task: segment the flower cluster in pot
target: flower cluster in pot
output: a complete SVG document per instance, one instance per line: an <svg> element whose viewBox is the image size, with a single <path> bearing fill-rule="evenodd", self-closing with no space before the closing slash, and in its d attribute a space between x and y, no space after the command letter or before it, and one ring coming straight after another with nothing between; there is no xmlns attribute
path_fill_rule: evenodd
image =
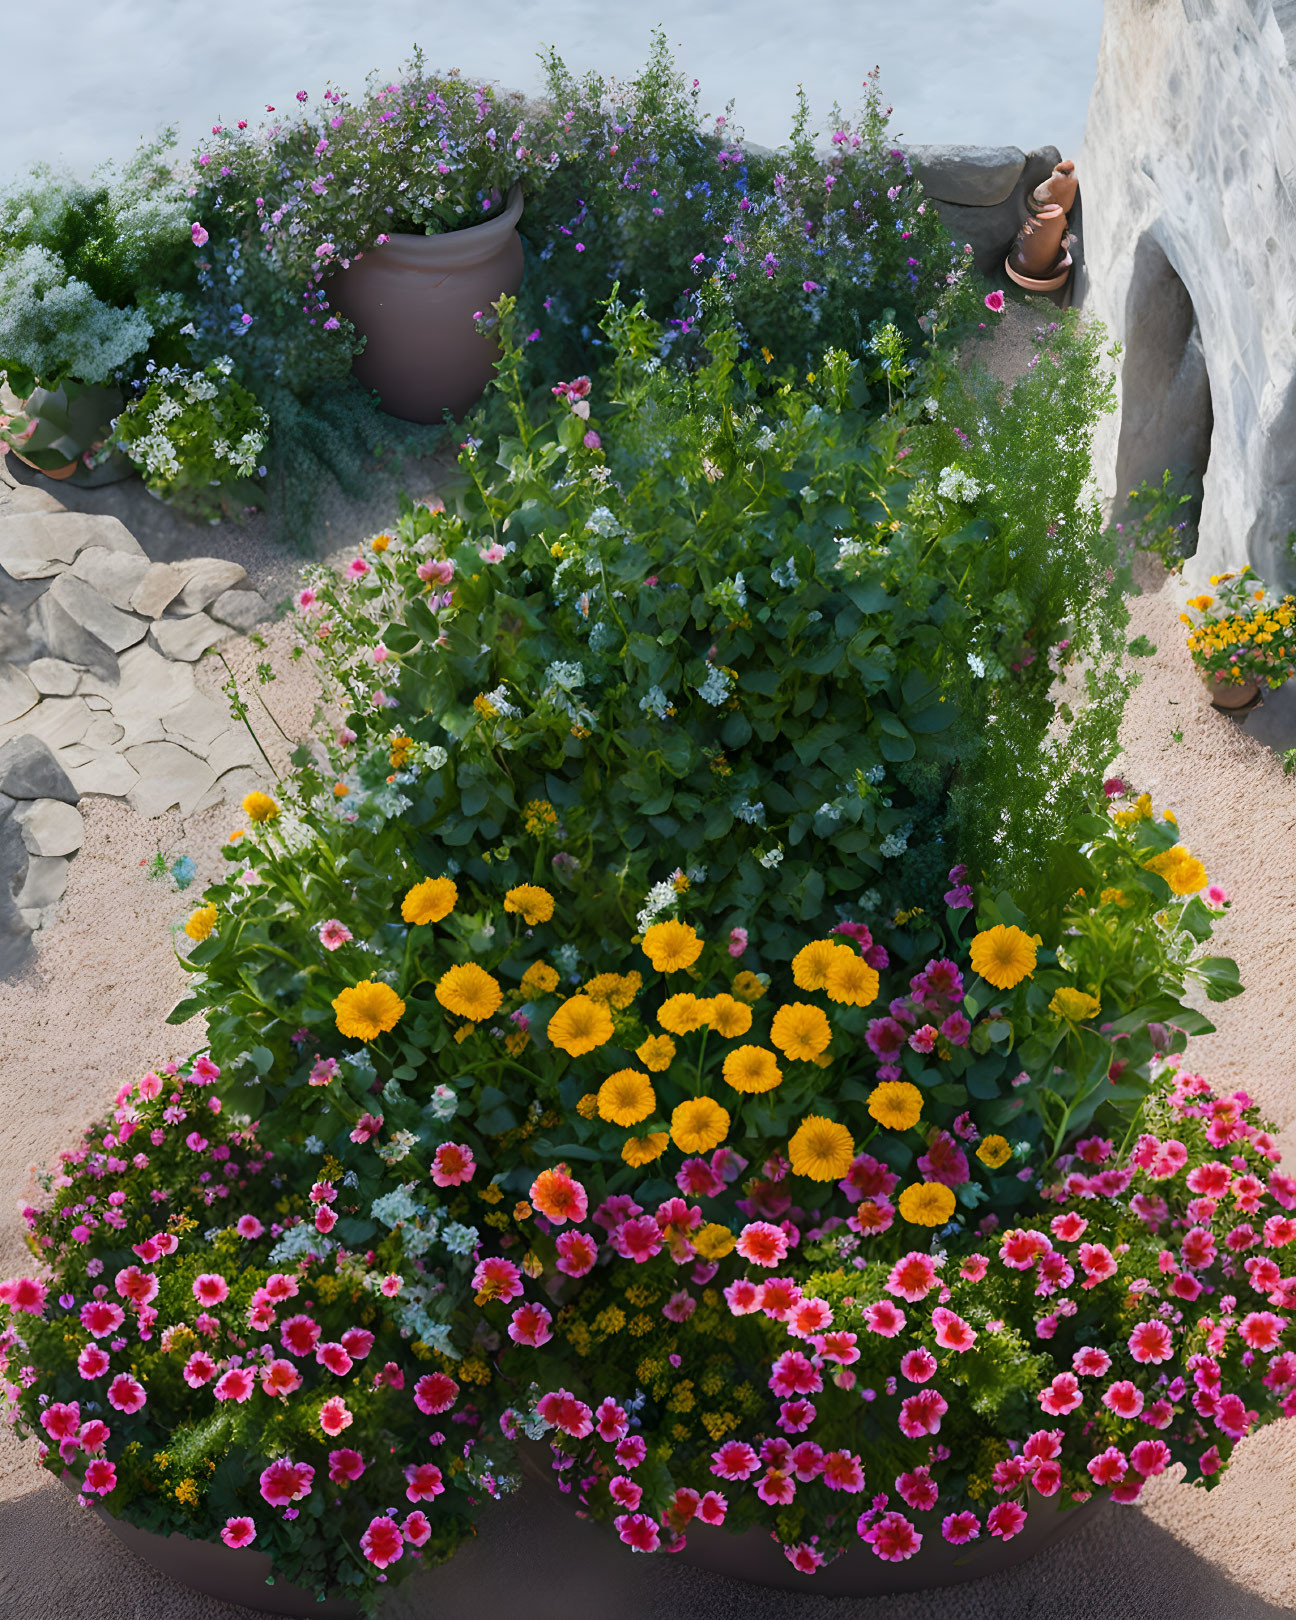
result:
<svg viewBox="0 0 1296 1620"><path fill-rule="evenodd" d="M1186 602L1190 612L1180 613L1181 622L1190 627L1186 642L1191 658L1209 685L1241 685L1251 681L1276 690L1296 673L1296 599L1290 594L1276 600L1248 564L1239 572L1210 576L1216 594L1201 593Z"/></svg>

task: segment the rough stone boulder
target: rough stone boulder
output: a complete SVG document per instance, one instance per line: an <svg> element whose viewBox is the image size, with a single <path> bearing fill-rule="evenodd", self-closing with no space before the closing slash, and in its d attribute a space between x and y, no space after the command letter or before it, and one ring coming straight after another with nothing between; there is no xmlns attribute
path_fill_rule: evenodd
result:
<svg viewBox="0 0 1296 1620"><path fill-rule="evenodd" d="M1124 348L1118 379L1119 411L1098 423L1094 466L1104 492L1118 499L1143 479L1158 482L1167 467L1202 490L1198 551L1185 570L1190 583L1250 562L1272 587L1296 587L1296 559L1287 539L1296 527L1296 254L1296 3L1281 0L1106 0L1096 75L1078 167L1090 206L1086 243L1090 307Z"/></svg>

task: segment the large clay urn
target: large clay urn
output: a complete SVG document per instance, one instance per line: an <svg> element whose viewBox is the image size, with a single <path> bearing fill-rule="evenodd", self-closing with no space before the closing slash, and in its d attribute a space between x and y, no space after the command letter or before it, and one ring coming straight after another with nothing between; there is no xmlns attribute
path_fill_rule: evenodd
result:
<svg viewBox="0 0 1296 1620"><path fill-rule="evenodd" d="M440 423L446 410L459 419L478 400L493 377L499 346L475 330L474 316L505 294L516 294L523 275L523 249L516 227L524 205L520 186L513 186L503 213L480 224L435 236L397 233L334 276L329 285L330 301L368 341L352 367L359 382L378 393L383 410L402 419L425 424Z"/></svg>

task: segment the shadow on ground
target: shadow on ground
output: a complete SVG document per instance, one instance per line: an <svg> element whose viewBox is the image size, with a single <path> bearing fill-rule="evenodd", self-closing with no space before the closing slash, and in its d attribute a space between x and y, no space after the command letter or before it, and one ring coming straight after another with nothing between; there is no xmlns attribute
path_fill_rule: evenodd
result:
<svg viewBox="0 0 1296 1620"><path fill-rule="evenodd" d="M564 1502L530 1483L486 1517L481 1533L445 1566L422 1573L397 1589L382 1610L381 1620L515 1620L711 1620L1179 1620L1290 1620L1291 1613L1245 1591L1134 1508L1111 1508L1058 1545L1018 1569L962 1587L885 1599L852 1600L789 1593L725 1579L664 1556L646 1558L620 1549L601 1528L574 1519ZM0 1611L3 1620L250 1620L252 1611L191 1594L137 1559L69 1493L52 1484L0 1505Z"/></svg>

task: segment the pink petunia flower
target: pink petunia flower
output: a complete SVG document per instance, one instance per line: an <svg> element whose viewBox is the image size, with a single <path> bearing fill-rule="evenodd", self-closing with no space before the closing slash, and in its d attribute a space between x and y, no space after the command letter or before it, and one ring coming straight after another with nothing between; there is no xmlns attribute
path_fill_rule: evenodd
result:
<svg viewBox="0 0 1296 1620"><path fill-rule="evenodd" d="M353 1482L361 1477L365 1469L365 1465L362 1455L349 1447L330 1451L328 1460L329 1464L329 1480L334 1483L344 1483Z"/></svg>
<svg viewBox="0 0 1296 1620"><path fill-rule="evenodd" d="M273 1462L260 1474L259 1483L261 1495L266 1502L275 1507L286 1507L310 1495L314 1477L314 1468L309 1464L294 1463L287 1457Z"/></svg>
<svg viewBox="0 0 1296 1620"><path fill-rule="evenodd" d="M236 1549L247 1546L255 1540L256 1532L254 1520L250 1516L241 1515L227 1518L226 1522L220 1533L221 1539L226 1546Z"/></svg>
<svg viewBox="0 0 1296 1620"><path fill-rule="evenodd" d="M366 1559L381 1570L385 1570L388 1566L401 1558L404 1550L404 1540L400 1529L392 1519L385 1517L375 1517L361 1537L360 1545Z"/></svg>
<svg viewBox="0 0 1296 1620"><path fill-rule="evenodd" d="M885 1561L898 1562L912 1557L920 1550L923 1536L903 1514L893 1511L885 1514L873 1524L868 1523L868 1515L863 1515L857 1524L858 1533L878 1557Z"/></svg>
<svg viewBox="0 0 1296 1620"><path fill-rule="evenodd" d="M426 1415L438 1415L450 1409L458 1398L460 1387L454 1379L444 1372L436 1372L419 1377L414 1390L414 1402L418 1410Z"/></svg>
<svg viewBox="0 0 1296 1620"><path fill-rule="evenodd" d="M444 1493L445 1487L441 1469L435 1464L429 1462L407 1467L404 1472L407 1481L406 1496L410 1502L429 1501Z"/></svg>

